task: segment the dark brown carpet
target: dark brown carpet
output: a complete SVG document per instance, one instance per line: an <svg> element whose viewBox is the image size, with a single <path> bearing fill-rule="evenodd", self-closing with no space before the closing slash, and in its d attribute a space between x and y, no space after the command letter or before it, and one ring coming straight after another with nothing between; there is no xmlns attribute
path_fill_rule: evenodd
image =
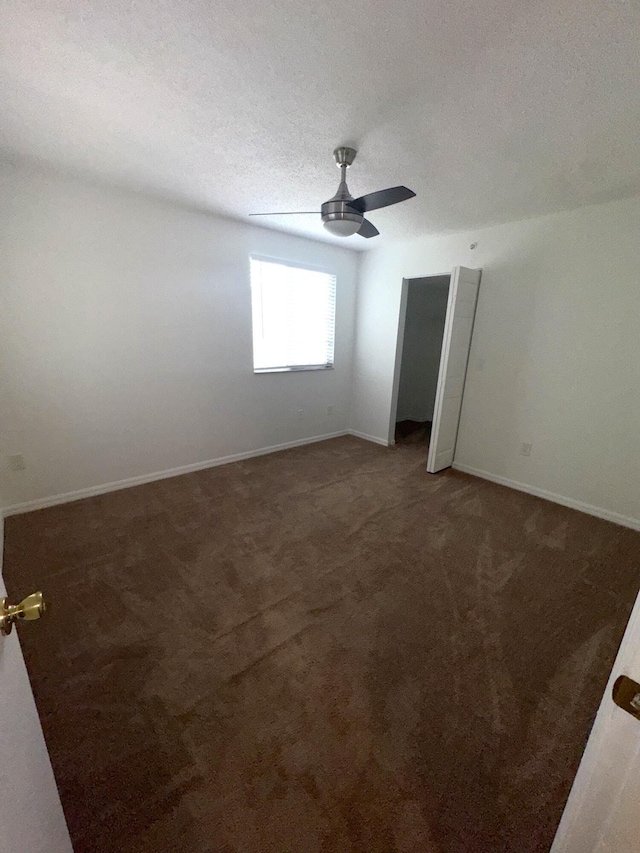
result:
<svg viewBox="0 0 640 853"><path fill-rule="evenodd" d="M425 445L382 448L346 437L9 519L6 534L6 577L13 598L42 586L53 605L44 621L20 627L26 658L77 853L172 851L180 853L530 853L548 850L638 586L640 534L460 473L425 474Z"/></svg>

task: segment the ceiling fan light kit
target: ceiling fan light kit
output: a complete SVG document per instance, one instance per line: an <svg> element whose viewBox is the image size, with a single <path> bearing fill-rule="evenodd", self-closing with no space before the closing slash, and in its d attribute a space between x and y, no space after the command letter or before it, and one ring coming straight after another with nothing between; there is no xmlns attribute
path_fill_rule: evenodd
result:
<svg viewBox="0 0 640 853"><path fill-rule="evenodd" d="M336 236L346 237L351 236L359 231L362 223L362 217L358 217L354 215L334 213L323 217L323 225L326 230Z"/></svg>
<svg viewBox="0 0 640 853"><path fill-rule="evenodd" d="M346 181L346 170L352 165L357 153L355 149L348 147L340 147L334 150L334 157L341 172L341 180L336 194L321 205L320 215L324 228L335 236L346 237L356 234L366 238L377 236L379 232L375 226L364 217L365 212L396 204L414 197L415 193L403 186L389 188L354 199L348 189ZM284 215L274 213L250 215Z"/></svg>

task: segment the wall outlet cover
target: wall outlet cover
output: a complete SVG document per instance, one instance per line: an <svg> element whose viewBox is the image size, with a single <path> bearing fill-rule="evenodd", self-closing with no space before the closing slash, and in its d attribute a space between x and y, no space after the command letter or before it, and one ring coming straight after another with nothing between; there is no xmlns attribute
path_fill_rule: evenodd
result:
<svg viewBox="0 0 640 853"><path fill-rule="evenodd" d="M532 444L530 443L522 443L521 448L521 455L526 456L530 456L531 454L532 448Z"/></svg>
<svg viewBox="0 0 640 853"><path fill-rule="evenodd" d="M14 454L8 456L9 469L12 471L20 471L25 469L26 465L24 455L20 453Z"/></svg>

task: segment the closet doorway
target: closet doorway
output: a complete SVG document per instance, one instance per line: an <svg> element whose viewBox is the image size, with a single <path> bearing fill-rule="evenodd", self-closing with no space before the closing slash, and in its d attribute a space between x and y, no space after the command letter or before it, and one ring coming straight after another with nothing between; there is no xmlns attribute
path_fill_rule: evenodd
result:
<svg viewBox="0 0 640 853"><path fill-rule="evenodd" d="M390 444L399 441L423 442L428 448L427 470L434 473L452 465L454 456L481 271L456 266L451 273L403 280L400 310L389 437Z"/></svg>

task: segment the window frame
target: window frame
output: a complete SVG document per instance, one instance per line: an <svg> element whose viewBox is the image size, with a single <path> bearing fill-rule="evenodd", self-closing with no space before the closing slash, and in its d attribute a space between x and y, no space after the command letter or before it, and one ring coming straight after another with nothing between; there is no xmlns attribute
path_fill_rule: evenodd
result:
<svg viewBox="0 0 640 853"><path fill-rule="evenodd" d="M336 314L337 292L337 275L335 271L323 266L255 253L249 253L249 283L251 306L252 367L254 375L280 373L295 373L311 371L320 371L333 370L335 365ZM334 278L334 306L333 329L333 360L331 364L308 365L302 365L256 368L255 365L253 321L253 289L251 283L251 261L264 262L299 269L322 273Z"/></svg>

